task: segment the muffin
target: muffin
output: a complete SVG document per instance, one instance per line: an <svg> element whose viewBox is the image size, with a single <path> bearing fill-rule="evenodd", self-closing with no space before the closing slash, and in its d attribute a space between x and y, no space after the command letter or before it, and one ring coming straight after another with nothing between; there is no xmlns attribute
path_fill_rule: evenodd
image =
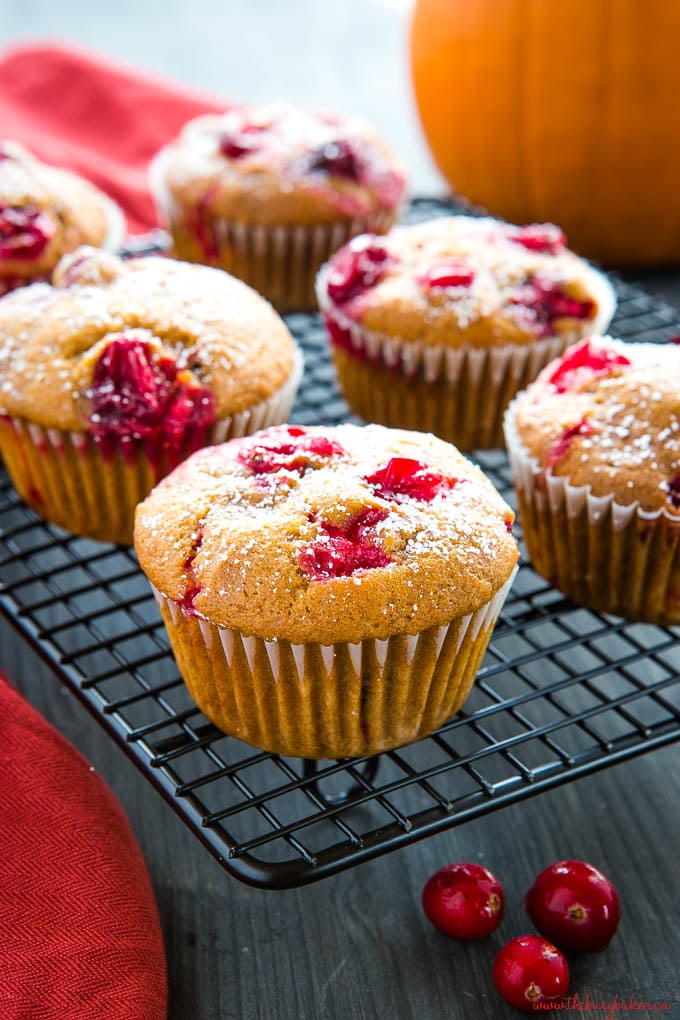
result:
<svg viewBox="0 0 680 1020"><path fill-rule="evenodd" d="M623 342L606 337L592 337L579 342L543 370L539 377L508 409L504 428L528 554L535 569L574 601L596 610L638 620L666 624L680 624L680 349L673 346Z"/></svg>
<svg viewBox="0 0 680 1020"><path fill-rule="evenodd" d="M121 244L124 234L124 219L117 205L89 182L68 171L43 164L17 143L3 141L0 145L0 296L18 287L29 283L48 279L62 255L84 244L116 250Z"/></svg>
<svg viewBox="0 0 680 1020"><path fill-rule="evenodd" d="M177 258L220 266L253 286L284 313L315 308L314 278L322 263L353 236L368 231L383 233L395 222L405 191L405 176L394 155L362 119L300 110L282 103L233 109L223 115L204 115L187 124L176 141L161 151L151 167L151 182L161 219L171 232Z"/></svg>
<svg viewBox="0 0 680 1020"><path fill-rule="evenodd" d="M346 424L332 428L285 426L196 453L162 481L136 510L135 547L142 568L154 588L182 676L196 704L220 729L257 747L282 754L313 758L361 756L405 744L429 733L458 710L468 694L516 568L518 549L511 532L513 515L487 478L453 447L430 435Z"/></svg>
<svg viewBox="0 0 680 1020"><path fill-rule="evenodd" d="M284 323L257 293L222 271L151 257L124 262L113 254L83 247L59 262L51 285L39 282L0 298L0 451L17 491L41 516L75 533L109 541L131 542L134 508L160 478L196 449L286 420L301 374L301 357Z"/></svg>
<svg viewBox="0 0 680 1020"><path fill-rule="evenodd" d="M434 432L465 450L502 446L502 415L512 397L571 342L608 325L615 306L612 288L603 276L567 249L563 233L552 224L517 227L488 218L453 216L392 230L384 239L368 235L353 239L319 273L317 291L329 336L340 385L352 410L367 421Z"/></svg>

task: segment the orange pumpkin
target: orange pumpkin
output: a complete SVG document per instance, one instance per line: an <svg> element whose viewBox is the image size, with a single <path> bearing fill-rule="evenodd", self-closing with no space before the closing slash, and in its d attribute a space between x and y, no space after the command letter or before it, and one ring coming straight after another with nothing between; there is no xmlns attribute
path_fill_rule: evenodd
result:
<svg viewBox="0 0 680 1020"><path fill-rule="evenodd" d="M411 30L412 74L419 113L435 161L455 191L515 222L553 221L563 226L573 247L611 264L648 264L680 260L680 0L489 0L417 0Z"/></svg>

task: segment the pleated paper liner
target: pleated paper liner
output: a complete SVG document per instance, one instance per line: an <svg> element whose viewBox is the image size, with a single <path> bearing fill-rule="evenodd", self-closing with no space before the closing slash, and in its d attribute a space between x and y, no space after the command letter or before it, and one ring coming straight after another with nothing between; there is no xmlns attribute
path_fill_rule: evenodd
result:
<svg viewBox="0 0 680 1020"><path fill-rule="evenodd" d="M588 486L573 486L567 478L545 471L522 443L515 424L515 406L511 405L505 419L506 442L518 501L518 511L528 554L535 570L571 599L592 609L630 619L668 625L680 624L680 516L669 514L664 508L651 512L642 510L637 501L622 506L612 495L595 497Z"/></svg>
<svg viewBox="0 0 680 1020"><path fill-rule="evenodd" d="M183 448L152 462L142 439L132 439L113 448L103 447L91 433L42 428L23 419L0 415L0 450L13 484L21 497L42 517L76 534L107 541L131 544L135 507L162 477L199 447L212 445L286 421L302 375L302 356L297 354L294 368L288 380L270 398L221 420L199 434L188 435Z"/></svg>
<svg viewBox="0 0 680 1020"><path fill-rule="evenodd" d="M351 410L365 420L389 426L432 432L463 450L499 448L503 446L503 415L510 401L536 377L543 368L583 334L581 328L564 335L536 340L526 344L510 344L488 348L433 346L369 330L346 315L327 298L324 271L317 280L317 295L331 341L331 349L340 386ZM589 268L589 278L597 295L600 310L592 326L592 332L600 332L608 326L615 308L615 296L610 284L603 275Z"/></svg>
<svg viewBox="0 0 680 1020"><path fill-rule="evenodd" d="M414 635L400 634L384 640L367 639L359 643L298 644L243 635L238 631L214 625L204 618L187 613L179 604L153 589L184 681L196 705L218 728L258 748L285 755L318 759L362 756L401 746L427 735L457 712L469 694L494 626L515 576L515 571L496 595L476 612Z"/></svg>
<svg viewBox="0 0 680 1020"><path fill-rule="evenodd" d="M335 252L353 237L365 232L385 233L396 220L398 213L378 213L367 218L301 225L287 224L249 224L183 208L168 191L164 178L164 155L162 151L153 162L150 172L151 189L161 221L171 233L175 255L180 259L219 267L244 281L269 300L281 314L314 310L316 306L314 283L318 270Z"/></svg>

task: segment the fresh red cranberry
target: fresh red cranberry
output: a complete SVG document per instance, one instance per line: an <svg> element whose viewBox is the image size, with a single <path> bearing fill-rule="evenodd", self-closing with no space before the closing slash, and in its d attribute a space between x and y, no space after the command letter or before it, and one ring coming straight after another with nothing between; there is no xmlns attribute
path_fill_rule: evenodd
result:
<svg viewBox="0 0 680 1020"><path fill-rule="evenodd" d="M350 576L363 570L386 566L394 560L370 539L370 531L375 525L388 516L388 511L381 508L366 507L342 526L326 522L320 522L321 535L313 542L303 547L300 552L299 561L303 571L315 581L321 581Z"/></svg>
<svg viewBox="0 0 680 1020"><path fill-rule="evenodd" d="M562 230L554 224L550 223L532 224L512 230L510 234L510 240L521 245L530 250L545 254L558 255L566 246L566 238Z"/></svg>
<svg viewBox="0 0 680 1020"><path fill-rule="evenodd" d="M437 472L430 469L426 463L413 459L393 456L385 465L374 472L365 479L373 488L377 495L386 499L402 496L406 496L427 502L433 500L438 494L448 491L458 483L458 479L450 479Z"/></svg>
<svg viewBox="0 0 680 1020"><path fill-rule="evenodd" d="M674 507L680 507L680 473L677 473L667 484L668 498Z"/></svg>
<svg viewBox="0 0 680 1020"><path fill-rule="evenodd" d="M531 314L530 321L538 337L552 334L554 321L561 318L584 320L591 317L595 308L594 302L589 300L580 301L571 297L564 292L560 283L537 274L524 285L518 288L510 297L510 303Z"/></svg>
<svg viewBox="0 0 680 1020"><path fill-rule="evenodd" d="M561 437L557 441L553 443L548 452L546 460L546 468L551 468L566 455L571 446L573 439L578 435L586 436L594 433L595 429L586 419L582 419L579 423L569 427L564 430Z"/></svg>
<svg viewBox="0 0 680 1020"><path fill-rule="evenodd" d="M387 250L370 235L363 235L356 238L334 255L330 261L327 273L327 291L330 298L337 304L346 302L378 283L384 278L392 260Z"/></svg>
<svg viewBox="0 0 680 1020"><path fill-rule="evenodd" d="M342 177L354 182L360 181L362 165L352 144L347 139L339 139L328 142L310 154L309 169L313 171L322 171L334 176Z"/></svg>
<svg viewBox="0 0 680 1020"><path fill-rule="evenodd" d="M0 206L0 259L28 260L40 258L56 231L56 226L46 214L36 206L28 205L22 207Z"/></svg>
<svg viewBox="0 0 680 1020"><path fill-rule="evenodd" d="M602 872L586 862L566 860L556 863L545 869L537 878L525 897L524 906L538 931L564 951L599 952L608 946L618 927L620 916L619 898L613 885Z"/></svg>
<svg viewBox="0 0 680 1020"><path fill-rule="evenodd" d="M210 390L197 384L187 370L180 370L174 357L157 357L149 344L141 340L122 336L111 340L105 348L95 366L93 375L90 420L93 434L104 442L114 437L120 440L142 439L147 442L149 455L157 460L162 450L176 454L192 430L200 436L215 420L214 396Z"/></svg>
<svg viewBox="0 0 680 1020"><path fill-rule="evenodd" d="M325 436L309 434L304 428L297 426L286 426L263 431L251 441L243 444L237 456L238 460L255 474L264 474L282 470L293 471L302 471L310 465L310 457L327 458L344 455L345 451L341 444Z"/></svg>
<svg viewBox="0 0 680 1020"><path fill-rule="evenodd" d="M422 288L434 290L455 287L470 287L474 281L475 275L474 269L464 259L450 259L429 269L417 277L417 281Z"/></svg>
<svg viewBox="0 0 680 1020"><path fill-rule="evenodd" d="M508 1003L518 1009L526 1012L535 1010L538 1004L544 1004L542 1011L551 1004L557 1004L567 993L569 982L569 969L565 957L553 944L538 936L532 934L517 937L505 945L497 955L493 968L493 979L497 990Z"/></svg>
<svg viewBox="0 0 680 1020"><path fill-rule="evenodd" d="M504 910L504 893L500 883L491 871L476 863L455 863L442 868L430 877L423 889L422 900L423 910L432 924L445 934L458 939L469 940L479 939L488 936L500 925Z"/></svg>
<svg viewBox="0 0 680 1020"><path fill-rule="evenodd" d="M547 380L557 392L562 393L574 388L592 378L608 375L618 366L628 366L632 363L626 356L604 345L599 345L591 338L586 338L573 346L558 360L557 365Z"/></svg>

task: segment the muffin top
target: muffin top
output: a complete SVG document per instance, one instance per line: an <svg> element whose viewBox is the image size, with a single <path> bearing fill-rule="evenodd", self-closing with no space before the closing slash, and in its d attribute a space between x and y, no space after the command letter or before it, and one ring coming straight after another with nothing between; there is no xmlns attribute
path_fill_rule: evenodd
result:
<svg viewBox="0 0 680 1020"><path fill-rule="evenodd" d="M47 278L63 255L83 244L114 247L122 242L123 230L122 214L109 198L87 181L68 171L43 164L17 143L0 141L0 295L35 278Z"/></svg>
<svg viewBox="0 0 680 1020"><path fill-rule="evenodd" d="M680 350L679 346L624 342L607 337L590 337L570 347L563 356L550 363L507 412L509 426L537 466L549 474L566 477L572 486L588 486L593 496L602 497L612 494L619 505L638 503L642 511L655 512L662 509L680 519Z"/></svg>
<svg viewBox="0 0 680 1020"><path fill-rule="evenodd" d="M154 586L187 612L261 638L328 644L417 632L475 611L489 601L510 577L519 555L511 530L514 515L485 476L449 444L429 435L369 425L364 428L348 424L334 427L281 426L195 453L158 485L136 511L135 546L141 566Z"/></svg>
<svg viewBox="0 0 680 1020"><path fill-rule="evenodd" d="M336 321L350 328L356 323L378 333L420 344L456 348L464 345L480 348L506 344L527 344L543 338L558 337L567 342L606 328L614 311L615 297L606 278L566 248L565 236L553 223L518 227L490 218L450 216L392 230L385 236L363 235L354 239L337 252L318 274L317 291L321 308Z"/></svg>
<svg viewBox="0 0 680 1020"><path fill-rule="evenodd" d="M230 109L225 115L204 115L187 123L175 142L160 152L152 171L153 182L183 206L244 222L268 224L302 224L360 219L395 211L404 197L405 176L395 156L369 125L358 117L310 112L281 103Z"/></svg>
<svg viewBox="0 0 680 1020"><path fill-rule="evenodd" d="M203 427L269 398L291 375L297 363L297 349L284 323L258 293L222 271L153 256L125 262L110 253L85 247L60 260L51 284L37 283L0 298L0 411L48 428L91 431L97 436L154 438L159 429L170 430L177 443L189 427Z"/></svg>

